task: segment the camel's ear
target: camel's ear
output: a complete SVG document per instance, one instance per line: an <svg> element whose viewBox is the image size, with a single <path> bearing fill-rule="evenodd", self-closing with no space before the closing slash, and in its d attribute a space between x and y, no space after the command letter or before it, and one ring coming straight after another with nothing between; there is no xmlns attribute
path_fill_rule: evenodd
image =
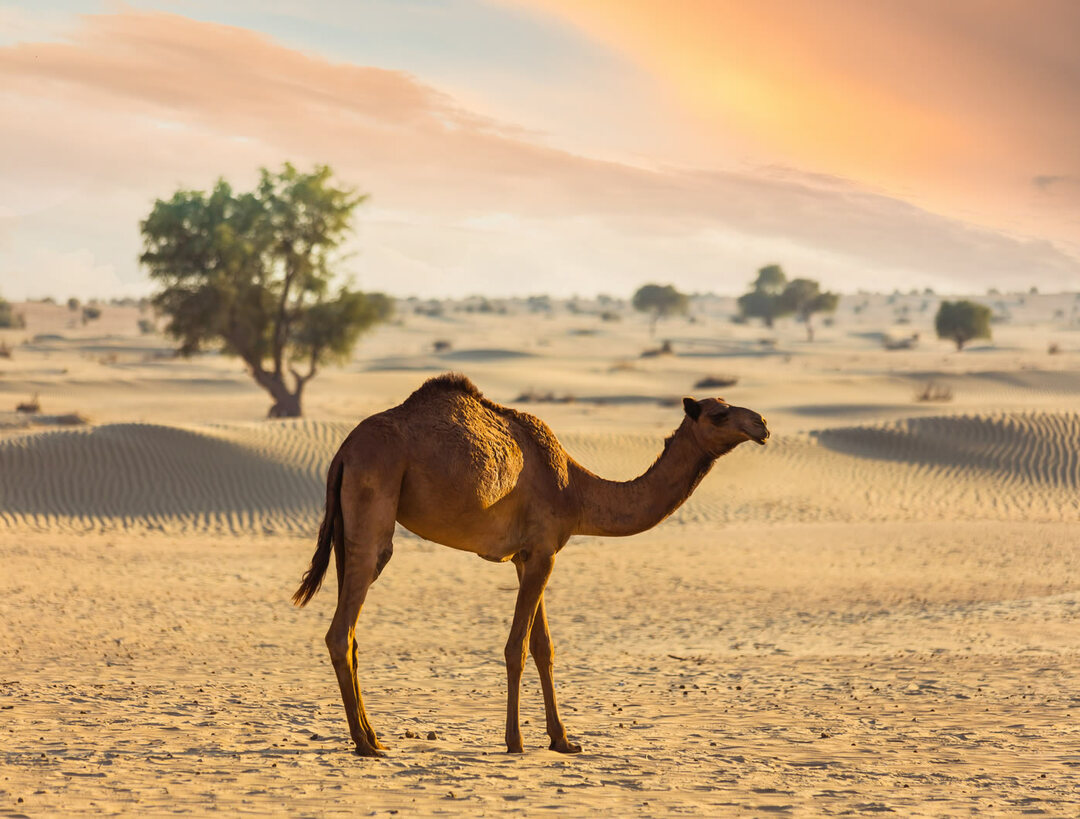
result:
<svg viewBox="0 0 1080 819"><path fill-rule="evenodd" d="M686 413L691 419L696 421L699 417L702 409L700 403L690 397L683 397L683 403L684 409Z"/></svg>

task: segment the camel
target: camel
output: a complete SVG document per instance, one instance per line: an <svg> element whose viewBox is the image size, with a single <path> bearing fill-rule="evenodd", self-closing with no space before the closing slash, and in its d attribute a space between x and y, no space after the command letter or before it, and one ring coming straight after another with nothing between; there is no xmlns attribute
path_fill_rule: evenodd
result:
<svg viewBox="0 0 1080 819"><path fill-rule="evenodd" d="M422 538L498 562L512 561L520 583L505 653L508 687L505 738L508 753L523 752L518 710L520 682L529 647L539 674L551 750L564 753L580 753L581 746L570 741L558 711L553 680L553 650L543 596L556 556L573 535L628 536L650 529L671 514L690 496L718 458L746 440L763 445L770 434L762 415L715 398L683 398L684 417L653 465L634 481L614 482L598 477L568 455L547 425L534 416L492 403L463 375L447 374L428 380L401 404L365 419L345 438L328 469L325 511L312 561L292 601L303 607L319 589L334 551L338 583L337 606L326 639L357 755L379 757L384 749L367 718L358 681L358 618L369 589L392 556L395 521Z"/></svg>

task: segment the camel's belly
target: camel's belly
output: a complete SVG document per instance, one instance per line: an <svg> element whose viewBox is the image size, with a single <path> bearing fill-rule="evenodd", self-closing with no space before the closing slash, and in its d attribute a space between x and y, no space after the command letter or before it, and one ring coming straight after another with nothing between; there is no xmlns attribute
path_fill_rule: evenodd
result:
<svg viewBox="0 0 1080 819"><path fill-rule="evenodd" d="M506 561L525 546L519 533L520 528L513 523L489 512L479 516L459 516L447 515L437 510L421 510L399 509L398 522L405 528L424 539L453 548L474 553L485 559L500 562Z"/></svg>

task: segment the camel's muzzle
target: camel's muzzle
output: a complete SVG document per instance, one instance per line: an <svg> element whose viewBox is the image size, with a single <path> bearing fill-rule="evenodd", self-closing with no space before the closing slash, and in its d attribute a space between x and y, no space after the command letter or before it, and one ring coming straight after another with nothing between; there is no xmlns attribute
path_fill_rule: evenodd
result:
<svg viewBox="0 0 1080 819"><path fill-rule="evenodd" d="M764 447L766 441L770 436L764 417L760 417L758 425L760 428L760 432L756 433L751 433L750 438L756 443Z"/></svg>

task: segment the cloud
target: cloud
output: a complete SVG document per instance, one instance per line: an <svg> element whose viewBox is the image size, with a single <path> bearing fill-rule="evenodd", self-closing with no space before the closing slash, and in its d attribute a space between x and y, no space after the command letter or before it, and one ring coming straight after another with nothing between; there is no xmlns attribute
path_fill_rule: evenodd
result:
<svg viewBox="0 0 1080 819"><path fill-rule="evenodd" d="M439 90L403 72L334 62L284 47L251 31L164 14L128 12L86 17L66 42L23 43L0 48L0 215L0 286L14 297L45 280L19 281L36 246L60 254L88 250L95 262L82 268L84 277L101 276L101 286L145 290L145 278L134 265L138 252L137 223L157 196L167 196L179 186L206 187L220 174L242 187L252 182L258 165L330 163L342 178L374 194L364 213L351 267L363 284L401 292L627 291L647 278L664 278L691 289L738 290L763 260L798 260L794 273L819 277L832 287L929 285L949 289L1076 283L1080 264L1048 241L1024 240L941 216L840 179L771 166L739 173L660 167L635 167L559 151L513 125L476 115Z"/></svg>
<svg viewBox="0 0 1080 819"><path fill-rule="evenodd" d="M844 176L945 212L972 214L983 223L1023 228L1080 243L1080 195L1072 196L1070 215L1046 210L1043 203L1027 196L1026 182L1048 165L1076 175L1080 167L1080 51L1075 45L1080 27L1080 4L1069 0L1047 0L1034 4L988 0L877 0L873 2L782 0L671 0L662 4L647 0L505 0L558 16L653 71L699 119L700 126L715 142L744 155Z"/></svg>

